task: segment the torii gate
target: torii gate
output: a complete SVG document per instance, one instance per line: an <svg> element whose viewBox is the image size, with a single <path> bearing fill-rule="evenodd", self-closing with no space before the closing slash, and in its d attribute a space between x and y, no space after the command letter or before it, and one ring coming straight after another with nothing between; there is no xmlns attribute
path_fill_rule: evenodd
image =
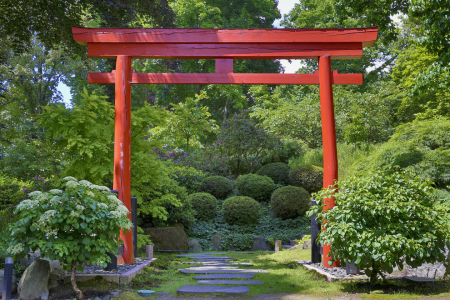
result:
<svg viewBox="0 0 450 300"><path fill-rule="evenodd" d="M113 58L117 59L116 70L109 73L88 73L88 83L115 84L115 124L113 189L119 191L119 199L131 210L130 174L131 154L131 125L130 121L131 101L131 84L266 84L275 85L298 84L318 84L320 88L320 96L324 165L323 188L333 185L338 178L338 167L332 84L363 84L363 74L339 74L337 70L331 72L331 59L358 59L362 57L364 48L373 45L377 37L378 27L351 29L130 29L86 28L72 27L73 37L79 44L88 46L88 56L96 58ZM319 59L319 70L311 74L271 74L233 73L233 59ZM215 59L215 73L136 73L131 70L131 58L164 59ZM134 264L132 232L121 236L125 242L123 259L125 263ZM328 267L330 245L324 245L323 250L324 266ZM333 199L329 199L329 205L324 208L329 209L335 206ZM331 267L340 265L337 260Z"/></svg>

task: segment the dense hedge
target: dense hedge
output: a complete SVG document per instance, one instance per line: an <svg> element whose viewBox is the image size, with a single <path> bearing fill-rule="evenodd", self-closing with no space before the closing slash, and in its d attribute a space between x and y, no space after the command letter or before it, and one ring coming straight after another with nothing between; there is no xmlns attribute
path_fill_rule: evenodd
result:
<svg viewBox="0 0 450 300"><path fill-rule="evenodd" d="M317 166L311 165L306 166L299 166L292 169L289 174L291 185L299 187L303 187L304 189L310 193L317 192L323 188L323 168Z"/></svg>
<svg viewBox="0 0 450 300"><path fill-rule="evenodd" d="M232 182L228 179L224 177L220 176L211 176L204 179L200 187L200 192L203 192L208 193L212 195L218 199L224 199L229 196L232 192L233 190L233 186Z"/></svg>
<svg viewBox="0 0 450 300"><path fill-rule="evenodd" d="M236 185L240 195L250 197L260 202L265 201L269 201L272 193L276 187L273 181L270 177L254 174L248 174L240 176L236 181Z"/></svg>
<svg viewBox="0 0 450 300"><path fill-rule="evenodd" d="M258 172L257 173L258 175L267 176L271 178L274 182L276 184L288 185L290 184L289 173L290 169L288 165L284 163L278 162L279 163L274 163L268 164L260 168Z"/></svg>
<svg viewBox="0 0 450 300"><path fill-rule="evenodd" d="M216 198L210 194L206 193L197 193L189 195L189 199L192 205L195 212L195 215L198 220L209 220L215 217L217 209L218 202Z"/></svg>
<svg viewBox="0 0 450 300"><path fill-rule="evenodd" d="M229 224L233 224L242 225L255 223L257 221L259 214L260 204L255 200L249 197L241 196L235 196L227 199L223 202L222 207L223 217L225 222Z"/></svg>
<svg viewBox="0 0 450 300"><path fill-rule="evenodd" d="M304 188L292 186L287 186L276 189L272 195L270 205L276 216L285 219L295 218L299 216L303 216L309 208L310 204L310 195Z"/></svg>

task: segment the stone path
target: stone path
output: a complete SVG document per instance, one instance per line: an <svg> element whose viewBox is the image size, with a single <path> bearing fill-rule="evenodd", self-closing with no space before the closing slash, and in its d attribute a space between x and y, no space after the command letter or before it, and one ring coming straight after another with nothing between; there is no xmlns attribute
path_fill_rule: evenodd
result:
<svg viewBox="0 0 450 300"><path fill-rule="evenodd" d="M249 287L244 285L256 285L263 284L263 281L255 280L245 280L254 278L256 273L270 273L266 270L256 269L240 269L239 266L254 266L249 263L229 262L232 260L237 260L226 256L214 256L217 255L224 255L227 253L218 253L216 254L194 254L190 255L184 254L177 257L182 257L192 259L197 263L202 263L202 265L193 266L188 268L179 269L180 272L186 274L209 274L207 275L201 275L194 277L200 285L186 285L181 287L176 291L179 293L199 294L210 293L223 293L228 294L245 293L251 290ZM251 252L239 252L242 253L247 253L251 254ZM193 263L192 261L184 263ZM224 285L233 285L231 286L222 286Z"/></svg>

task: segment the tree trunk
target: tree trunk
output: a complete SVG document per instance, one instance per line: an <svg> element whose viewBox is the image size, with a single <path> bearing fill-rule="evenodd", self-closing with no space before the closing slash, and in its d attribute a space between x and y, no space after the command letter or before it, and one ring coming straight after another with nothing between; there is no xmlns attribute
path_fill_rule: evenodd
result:
<svg viewBox="0 0 450 300"><path fill-rule="evenodd" d="M74 290L77 293L78 297L79 300L83 300L83 294L82 292L77 286L75 278L75 261L72 262L71 279L71 283Z"/></svg>

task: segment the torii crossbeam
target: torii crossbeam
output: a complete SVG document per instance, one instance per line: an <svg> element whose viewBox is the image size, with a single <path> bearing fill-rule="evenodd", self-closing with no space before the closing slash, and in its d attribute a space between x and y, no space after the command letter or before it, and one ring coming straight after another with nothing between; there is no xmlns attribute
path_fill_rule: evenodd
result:
<svg viewBox="0 0 450 300"><path fill-rule="evenodd" d="M119 190L119 198L131 210L130 176L131 154L131 121L131 84L296 84L319 84L321 111L324 165L324 188L334 184L338 177L338 168L332 84L363 84L363 74L340 74L336 71L331 72L331 59L360 59L363 54L363 48L372 46L377 38L378 28L338 29L121 29L72 27L74 39L79 43L88 47L88 56L96 58L113 58L117 59L116 70L110 73L88 73L88 83L105 83L115 84L115 131L114 154L114 174L113 189ZM319 70L312 74L253 74L233 72L233 59L319 59ZM172 59L215 59L215 73L135 73L131 68L131 58ZM125 263L134 264L134 257L131 232L122 237L125 242L123 259ZM330 245L324 245L323 257L324 266L328 266ZM328 209L334 206L334 199L329 199ZM339 265L337 260L331 267Z"/></svg>

